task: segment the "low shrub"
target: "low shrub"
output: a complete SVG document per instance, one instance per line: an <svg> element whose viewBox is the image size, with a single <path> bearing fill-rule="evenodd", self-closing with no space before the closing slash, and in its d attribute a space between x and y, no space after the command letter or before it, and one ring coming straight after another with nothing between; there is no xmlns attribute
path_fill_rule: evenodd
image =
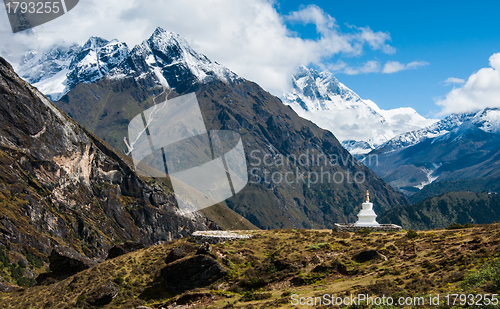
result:
<svg viewBox="0 0 500 309"><path fill-rule="evenodd" d="M411 230L409 230L406 235L406 237L410 239L416 238L420 235L415 231Z"/></svg>
<svg viewBox="0 0 500 309"><path fill-rule="evenodd" d="M467 223L463 225L456 223L454 223L452 224L445 229L451 230L456 229L463 229L470 228L474 227L474 225L470 223Z"/></svg>
<svg viewBox="0 0 500 309"><path fill-rule="evenodd" d="M500 288L500 258L497 258L485 264L484 264L482 268L478 270L470 272L466 275L464 280L461 285L464 289L469 290L473 287L479 287L484 288L488 291L498 291Z"/></svg>

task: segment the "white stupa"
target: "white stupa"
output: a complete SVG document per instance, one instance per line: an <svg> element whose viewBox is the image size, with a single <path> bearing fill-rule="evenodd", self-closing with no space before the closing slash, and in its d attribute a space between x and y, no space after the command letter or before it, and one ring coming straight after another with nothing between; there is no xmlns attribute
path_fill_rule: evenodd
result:
<svg viewBox="0 0 500 309"><path fill-rule="evenodd" d="M366 195L366 202L362 204L362 208L360 212L358 214L358 221L354 224L355 226L368 227L377 227L381 225L375 220L377 216L373 210L373 205L374 204L369 201L369 193L367 190Z"/></svg>

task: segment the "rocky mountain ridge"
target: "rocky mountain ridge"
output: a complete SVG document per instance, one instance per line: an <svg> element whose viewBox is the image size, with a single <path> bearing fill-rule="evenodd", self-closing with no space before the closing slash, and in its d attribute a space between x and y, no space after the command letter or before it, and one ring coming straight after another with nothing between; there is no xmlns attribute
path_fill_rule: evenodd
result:
<svg viewBox="0 0 500 309"><path fill-rule="evenodd" d="M157 28L150 38L130 50L126 43L115 40L109 41L99 37L92 37L82 46L74 45L69 47L57 46L41 52L31 51L22 57L18 70L19 74L27 81L32 84L53 101L58 101L62 96L81 83L94 83L105 77L112 79L119 79L126 76L133 76L144 83L149 83L151 78L157 83L167 88L175 88L191 86L198 82L205 83L216 79L228 82L236 82L240 79L237 75L221 65L211 61L204 55L198 53L192 49L186 40L177 34ZM186 89L177 89L180 93Z"/></svg>
<svg viewBox="0 0 500 309"><path fill-rule="evenodd" d="M91 83L101 79L113 68L117 66L129 53L128 46L124 43L114 40L110 41L97 37L92 37L82 46L74 45L69 47L59 46L50 49L44 52L30 51L27 55L23 56L21 63L17 71L27 81L32 84L53 101L57 101L66 93L80 83Z"/></svg>
<svg viewBox="0 0 500 309"><path fill-rule="evenodd" d="M190 46L186 40L176 33L166 31L158 27L150 37L139 45L135 46L125 60L108 74L107 78L111 80L120 79L132 76L141 83L149 79L153 79L155 83L167 88L175 89L180 94L190 87L198 83L207 83L213 81L218 80L228 83L234 83L241 79L237 75L218 63L210 60L204 55L198 53Z"/></svg>

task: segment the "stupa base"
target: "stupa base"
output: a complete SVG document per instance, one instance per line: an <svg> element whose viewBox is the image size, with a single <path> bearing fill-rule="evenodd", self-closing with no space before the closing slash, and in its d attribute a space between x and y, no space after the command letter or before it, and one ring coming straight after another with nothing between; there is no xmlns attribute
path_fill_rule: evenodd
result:
<svg viewBox="0 0 500 309"><path fill-rule="evenodd" d="M373 232L381 231L386 232L402 232L402 227L394 224L380 224L377 226L358 226L352 223L350 224L339 224L335 223L333 230L333 231L338 232L359 232L357 231L368 229Z"/></svg>

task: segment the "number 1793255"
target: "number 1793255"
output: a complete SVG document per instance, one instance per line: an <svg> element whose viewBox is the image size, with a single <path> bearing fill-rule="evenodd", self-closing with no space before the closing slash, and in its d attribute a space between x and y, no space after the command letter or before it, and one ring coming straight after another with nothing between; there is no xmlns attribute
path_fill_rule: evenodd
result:
<svg viewBox="0 0 500 309"><path fill-rule="evenodd" d="M24 14L52 14L50 13L56 14L61 11L61 1L56 1L54 2L10 2L6 3L7 13L10 14L15 14L19 13Z"/></svg>

